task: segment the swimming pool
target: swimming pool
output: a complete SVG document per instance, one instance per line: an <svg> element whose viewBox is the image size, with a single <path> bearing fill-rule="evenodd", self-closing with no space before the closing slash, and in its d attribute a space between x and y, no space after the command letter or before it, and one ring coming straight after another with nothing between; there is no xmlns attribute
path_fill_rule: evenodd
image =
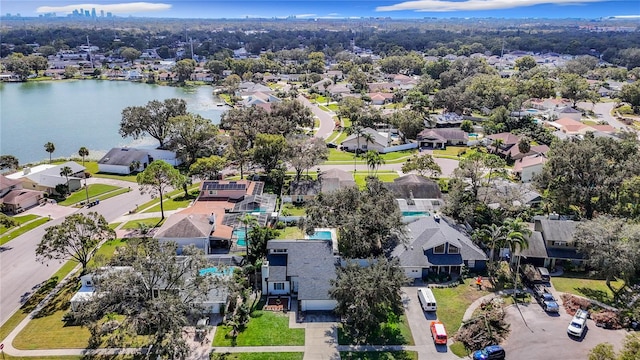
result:
<svg viewBox="0 0 640 360"><path fill-rule="evenodd" d="M402 211L402 216L406 217L409 216L430 216L430 213L427 211Z"/></svg>
<svg viewBox="0 0 640 360"><path fill-rule="evenodd" d="M308 239L313 240L332 240L332 235L331 231L316 231L314 234L310 235L308 235Z"/></svg>
<svg viewBox="0 0 640 360"><path fill-rule="evenodd" d="M232 231L232 238L236 238L237 240L237 245L240 246L246 246L246 234L244 229L237 229Z"/></svg>
<svg viewBox="0 0 640 360"><path fill-rule="evenodd" d="M212 267L208 268L202 269L198 273L202 276L210 274L213 275L231 275L233 272L233 268L226 268L223 270L219 269L216 267Z"/></svg>
<svg viewBox="0 0 640 360"><path fill-rule="evenodd" d="M468 133L468 136L472 137L476 137L479 135L476 133Z"/></svg>

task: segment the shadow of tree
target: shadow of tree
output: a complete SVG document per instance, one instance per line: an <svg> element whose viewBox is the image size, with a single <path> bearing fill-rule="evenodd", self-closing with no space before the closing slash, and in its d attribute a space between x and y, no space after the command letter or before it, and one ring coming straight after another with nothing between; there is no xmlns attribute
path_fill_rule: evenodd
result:
<svg viewBox="0 0 640 360"><path fill-rule="evenodd" d="M25 313L29 313L35 309L40 302L49 292L53 290L58 283L58 277L53 277L32 288L33 292L27 292L21 296L22 310Z"/></svg>
<svg viewBox="0 0 640 360"><path fill-rule="evenodd" d="M76 278L72 278L69 282L67 282L53 298L42 307L34 317L39 318L49 316L54 314L55 312L60 311L68 310L70 306L70 299L80 287L81 285Z"/></svg>
<svg viewBox="0 0 640 360"><path fill-rule="evenodd" d="M609 305L613 305L613 300L606 291L594 289L583 287L573 288L583 296Z"/></svg>

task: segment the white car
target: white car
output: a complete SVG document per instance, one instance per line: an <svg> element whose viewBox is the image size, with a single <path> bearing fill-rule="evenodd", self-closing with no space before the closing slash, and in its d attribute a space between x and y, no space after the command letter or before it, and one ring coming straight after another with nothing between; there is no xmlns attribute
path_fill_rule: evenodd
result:
<svg viewBox="0 0 640 360"><path fill-rule="evenodd" d="M587 327L586 322L589 315L587 311L580 309L578 309L571 322L568 327L567 331L569 335L577 337L581 337L583 335L586 328Z"/></svg>

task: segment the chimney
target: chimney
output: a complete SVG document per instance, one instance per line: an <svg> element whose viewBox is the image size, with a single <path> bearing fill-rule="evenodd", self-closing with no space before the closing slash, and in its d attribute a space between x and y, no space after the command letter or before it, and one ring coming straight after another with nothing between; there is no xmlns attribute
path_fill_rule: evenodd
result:
<svg viewBox="0 0 640 360"><path fill-rule="evenodd" d="M441 219L439 214L434 214L434 220L438 223L439 223Z"/></svg>
<svg viewBox="0 0 640 360"><path fill-rule="evenodd" d="M23 175L27 175L31 173L31 168L29 167L25 167L23 170Z"/></svg>
<svg viewBox="0 0 640 360"><path fill-rule="evenodd" d="M209 220L209 224L215 224L216 220L216 216L215 213L211 213L211 216L207 219Z"/></svg>

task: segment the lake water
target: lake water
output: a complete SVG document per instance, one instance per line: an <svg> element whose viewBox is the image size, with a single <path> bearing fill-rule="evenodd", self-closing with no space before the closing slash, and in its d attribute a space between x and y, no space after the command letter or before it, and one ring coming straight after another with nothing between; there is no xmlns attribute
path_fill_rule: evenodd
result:
<svg viewBox="0 0 640 360"><path fill-rule="evenodd" d="M142 106L152 100L163 100L169 98L181 98L186 100L188 111L198 114L218 124L225 108L216 106L222 101L212 95L213 87L204 86L188 89L119 81L79 80L77 81L61 81L18 83L0 83L0 153L15 155L22 164L49 159L43 145L49 141L55 144L54 158L77 156L78 149L83 145L89 149L91 158L98 159L111 148L119 146L136 146L149 147L158 144L155 139L147 138L134 141L130 138L122 138L118 133L122 110L129 106Z"/></svg>

